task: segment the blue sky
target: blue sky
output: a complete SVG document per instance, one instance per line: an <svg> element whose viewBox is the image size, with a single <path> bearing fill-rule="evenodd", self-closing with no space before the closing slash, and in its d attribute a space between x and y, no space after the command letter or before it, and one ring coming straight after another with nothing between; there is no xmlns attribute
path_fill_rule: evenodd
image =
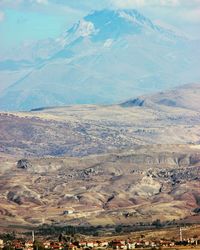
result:
<svg viewBox="0 0 200 250"><path fill-rule="evenodd" d="M58 37L65 29L69 28L72 24L92 10L104 8L135 8L139 10L154 21L171 28L186 33L191 37L200 38L200 0L0 0L0 50L2 50L17 46L22 43L29 41L35 41L43 39Z"/></svg>
<svg viewBox="0 0 200 250"><path fill-rule="evenodd" d="M51 37L56 37L62 30L62 24L67 22L64 16L57 15L43 14L35 12L20 10L10 9L6 9L4 13L5 13L6 19L1 25L0 31L2 35L3 43L9 45L7 46L12 46L26 40L34 40L43 39Z"/></svg>

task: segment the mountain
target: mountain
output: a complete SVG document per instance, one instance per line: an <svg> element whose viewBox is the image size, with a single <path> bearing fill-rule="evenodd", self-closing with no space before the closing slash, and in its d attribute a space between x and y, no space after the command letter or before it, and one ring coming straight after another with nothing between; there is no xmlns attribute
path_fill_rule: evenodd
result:
<svg viewBox="0 0 200 250"><path fill-rule="evenodd" d="M132 99L127 103L116 105L79 105L62 107L42 108L29 112L6 112L0 113L0 186L0 223L2 228L7 227L38 226L44 223L50 225L113 225L137 225L141 223L147 225L158 219L170 225L176 223L192 222L199 223L200 193L199 185L200 177L200 142L199 138L200 130L200 110L199 106L200 84L187 84L174 89ZM74 212L69 215L65 213L69 210ZM139 100L143 100L142 104Z"/></svg>
<svg viewBox="0 0 200 250"><path fill-rule="evenodd" d="M0 75L4 81L4 86L9 85L7 88L4 88L0 96L0 110L27 110L39 107L48 106L56 106L72 104L105 104L118 103L131 97L166 89L180 84L186 82L198 82L200 74L198 64L199 42L190 40L155 24L150 20L135 10L102 10L91 13L77 23L49 46L49 54L45 51L42 56L33 62L27 63L22 60L15 62L1 62L0 66Z"/></svg>

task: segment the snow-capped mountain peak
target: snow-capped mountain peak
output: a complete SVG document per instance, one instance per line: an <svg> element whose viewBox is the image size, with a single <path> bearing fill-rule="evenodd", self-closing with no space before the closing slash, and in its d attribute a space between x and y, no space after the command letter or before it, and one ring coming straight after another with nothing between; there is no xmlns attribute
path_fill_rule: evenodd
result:
<svg viewBox="0 0 200 250"><path fill-rule="evenodd" d="M102 10L91 13L78 22L63 34L60 38L56 40L52 49L53 53L33 65L32 70L21 74L0 96L0 109L18 109L25 110L43 106L54 106L62 104L99 103L115 103L132 97L175 86L182 82L199 81L199 72L198 63L199 45L187 39L183 39L174 32L153 22L135 10ZM1 67L5 68L5 62Z"/></svg>
<svg viewBox="0 0 200 250"><path fill-rule="evenodd" d="M65 33L63 35L59 40L62 41L62 45L66 46L80 38L88 38L95 42L99 42L114 41L123 36L136 34L156 32L156 33L166 37L170 38L174 36L173 32L169 32L169 30L166 30L158 25L153 23L152 21L141 14L136 10L109 10L105 9L107 10L102 10L93 12L89 14L77 23L70 29Z"/></svg>

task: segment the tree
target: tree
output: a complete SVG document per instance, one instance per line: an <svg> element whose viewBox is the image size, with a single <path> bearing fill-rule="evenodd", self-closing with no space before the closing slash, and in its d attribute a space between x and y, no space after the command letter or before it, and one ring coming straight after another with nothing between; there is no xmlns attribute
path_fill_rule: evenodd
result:
<svg viewBox="0 0 200 250"><path fill-rule="evenodd" d="M152 225L155 226L157 228L158 228L162 227L162 223L161 223L160 219L158 219L154 221L153 220Z"/></svg>
<svg viewBox="0 0 200 250"><path fill-rule="evenodd" d="M122 228L119 224L116 228L115 226L115 232L117 233L121 233L122 232Z"/></svg>
<svg viewBox="0 0 200 250"><path fill-rule="evenodd" d="M33 245L33 249L36 250L45 250L44 246L41 244L42 243L37 240L35 240Z"/></svg>

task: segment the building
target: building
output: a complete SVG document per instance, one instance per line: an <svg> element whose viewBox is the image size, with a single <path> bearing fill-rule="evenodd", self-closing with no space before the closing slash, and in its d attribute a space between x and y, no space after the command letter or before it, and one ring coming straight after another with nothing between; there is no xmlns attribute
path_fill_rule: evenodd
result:
<svg viewBox="0 0 200 250"><path fill-rule="evenodd" d="M43 245L45 249L49 249L51 244L50 243L49 241L45 241L44 240Z"/></svg>
<svg viewBox="0 0 200 250"><path fill-rule="evenodd" d="M99 242L99 247L105 248L108 247L109 243L108 241L102 241L104 242Z"/></svg>
<svg viewBox="0 0 200 250"><path fill-rule="evenodd" d="M74 213L74 211L72 210L65 210L64 212L63 210L63 215L69 215Z"/></svg>
<svg viewBox="0 0 200 250"><path fill-rule="evenodd" d="M25 249L28 250L33 250L33 242L32 241L28 241L26 242L25 243Z"/></svg>
<svg viewBox="0 0 200 250"><path fill-rule="evenodd" d="M3 248L4 247L4 243L3 240L0 239L0 248Z"/></svg>
<svg viewBox="0 0 200 250"><path fill-rule="evenodd" d="M83 248L87 247L87 242L83 241L84 242L79 242L79 246Z"/></svg>

